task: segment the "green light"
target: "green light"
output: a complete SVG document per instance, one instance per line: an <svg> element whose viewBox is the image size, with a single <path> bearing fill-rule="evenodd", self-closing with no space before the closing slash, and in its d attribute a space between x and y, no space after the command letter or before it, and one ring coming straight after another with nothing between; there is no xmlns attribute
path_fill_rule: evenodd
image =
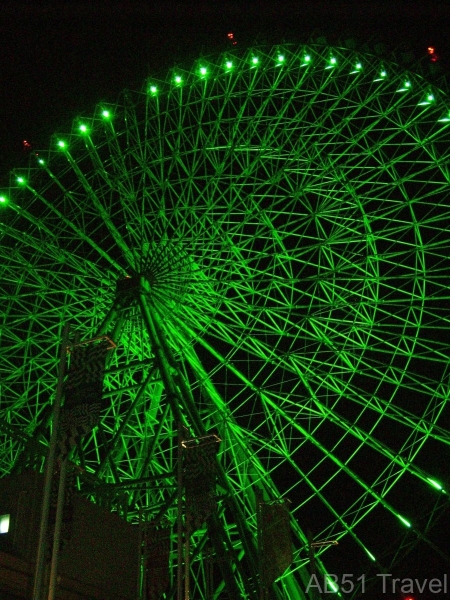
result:
<svg viewBox="0 0 450 600"><path fill-rule="evenodd" d="M419 103L419 105L427 105L433 102L434 102L435 99L433 94L429 93L424 101Z"/></svg>
<svg viewBox="0 0 450 600"><path fill-rule="evenodd" d="M104 110L102 111L102 115L105 119L109 119L111 116L111 114L109 110Z"/></svg>
<svg viewBox="0 0 450 600"><path fill-rule="evenodd" d="M10 514L0 515L0 534L3 534L8 533L10 525Z"/></svg>
<svg viewBox="0 0 450 600"><path fill-rule="evenodd" d="M431 478L427 478L427 479L432 486L439 490L443 490L442 486L439 483L432 479Z"/></svg>
<svg viewBox="0 0 450 600"><path fill-rule="evenodd" d="M278 57L278 62L280 63L284 62L285 58L283 54L282 56L281 53Z"/></svg>
<svg viewBox="0 0 450 600"><path fill-rule="evenodd" d="M79 127L80 132L83 133L87 133L88 131L88 129L86 125L85 124L81 124Z"/></svg>
<svg viewBox="0 0 450 600"><path fill-rule="evenodd" d="M176 84L181 84L182 80L182 77L178 75L174 77L174 80Z"/></svg>
<svg viewBox="0 0 450 600"><path fill-rule="evenodd" d="M355 66L356 69L358 70L362 69L362 65L359 61Z"/></svg>
<svg viewBox="0 0 450 600"><path fill-rule="evenodd" d="M329 586L334 592L338 592L339 590L339 588L335 582L327 576L327 582Z"/></svg>
<svg viewBox="0 0 450 600"><path fill-rule="evenodd" d="M232 61L226 61L226 64L225 65L227 69L231 69L233 68L233 64Z"/></svg>
<svg viewBox="0 0 450 600"><path fill-rule="evenodd" d="M204 76L207 74L207 68L205 67L201 67L200 69L200 73L203 77Z"/></svg>
<svg viewBox="0 0 450 600"><path fill-rule="evenodd" d="M330 60L330 64L335 65L337 61L337 59L333 57Z"/></svg>
<svg viewBox="0 0 450 600"><path fill-rule="evenodd" d="M306 63L307 63L311 61L311 56L309 55L305 55L303 60L305 64Z"/></svg>
<svg viewBox="0 0 450 600"><path fill-rule="evenodd" d="M375 562L376 560L376 558L366 549L365 549L370 559Z"/></svg>
<svg viewBox="0 0 450 600"><path fill-rule="evenodd" d="M7 204L7 202L8 202L6 197L4 196L0 196L0 204Z"/></svg>
<svg viewBox="0 0 450 600"><path fill-rule="evenodd" d="M152 94L156 94L157 92L157 86L153 85L152 84L149 88L149 92Z"/></svg>
<svg viewBox="0 0 450 600"><path fill-rule="evenodd" d="M252 63L253 65L257 65L259 63L259 59L257 57L253 57L252 59Z"/></svg>
<svg viewBox="0 0 450 600"><path fill-rule="evenodd" d="M17 180L17 183L21 185L25 185L26 184L26 180L22 177L17 177L16 182Z"/></svg>
<svg viewBox="0 0 450 600"><path fill-rule="evenodd" d="M406 519L401 516L402 515L397 514L397 517L401 520L404 525L410 528L411 526L411 524Z"/></svg>
<svg viewBox="0 0 450 600"><path fill-rule="evenodd" d="M58 146L62 149L66 148L66 146L67 146L65 142L61 140L59 140L57 144L58 144Z"/></svg>
<svg viewBox="0 0 450 600"><path fill-rule="evenodd" d="M400 92L404 92L410 89L411 89L411 82L409 81L405 81L402 87L398 90L396 91Z"/></svg>
<svg viewBox="0 0 450 600"><path fill-rule="evenodd" d="M45 161L41 158L39 158L37 159L39 164L41 165L45 165Z"/></svg>
<svg viewBox="0 0 450 600"><path fill-rule="evenodd" d="M387 73L384 69L382 72L381 70L380 76L382 77L386 77Z"/></svg>

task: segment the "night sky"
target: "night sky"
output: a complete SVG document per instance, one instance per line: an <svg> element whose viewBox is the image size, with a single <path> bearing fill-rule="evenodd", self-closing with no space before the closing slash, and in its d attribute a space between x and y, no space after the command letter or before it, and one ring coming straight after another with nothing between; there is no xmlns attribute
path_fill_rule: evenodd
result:
<svg viewBox="0 0 450 600"><path fill-rule="evenodd" d="M256 43L304 42L315 37L325 36L331 44L354 38L357 47L384 44L387 54L395 50L400 57L427 60L426 49L430 44L436 47L441 60L434 65L441 73L450 72L450 10L448 2L378 0L373 2L349 0L313 0L292 2L71 2L2 2L0 18L0 36L2 47L0 58L0 186L7 183L9 170L24 162L23 140L30 142L34 149L48 146L52 134L70 129L72 119L82 114L90 114L94 106L101 101L114 101L123 88L140 88L145 77L165 74L176 63L188 67L200 55L220 52L227 48L227 32L232 31L241 48Z"/></svg>
<svg viewBox="0 0 450 600"><path fill-rule="evenodd" d="M323 36L332 44L353 38L358 49L383 44L387 56L392 52L409 66L419 60L434 81L450 82L450 2L377 0L373 2L346 0L279 2L77 2L73 0L66 2L2 2L0 17L0 37L2 48L0 55L0 189L7 187L10 169L27 164L29 147L23 144L25 139L33 152L49 146L52 133L70 131L72 120L78 116L92 114L95 105L102 101L114 102L123 88L139 88L147 76L163 77L173 65L190 66L200 55L217 54L229 47L228 32L232 32L239 45L244 48L255 43L305 42ZM440 557L425 556L412 552L404 565L404 572L413 571L417 578L447 568L450 590L450 566ZM439 60L432 64L426 50L430 46L435 47ZM449 473L445 464L442 473Z"/></svg>

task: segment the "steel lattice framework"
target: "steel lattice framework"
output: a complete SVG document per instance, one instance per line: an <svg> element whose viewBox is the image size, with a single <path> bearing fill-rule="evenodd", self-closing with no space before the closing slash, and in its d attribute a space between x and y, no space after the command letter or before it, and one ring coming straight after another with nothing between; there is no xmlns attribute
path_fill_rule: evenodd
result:
<svg viewBox="0 0 450 600"><path fill-rule="evenodd" d="M256 596L256 500L290 497L295 545L294 563L276 585L278 598L302 598L310 572L305 514L314 515L316 540L349 538L350 552L369 564L385 558L385 540L374 535L368 524L381 523L390 531L412 528L424 538L447 504L445 484L419 460L428 447L448 455L449 381L448 363L450 242L449 145L450 102L444 92L434 89L422 78L371 56L358 56L352 51L312 45L308 47L261 48L198 62L191 71L173 70L165 81L148 81L141 92L124 92L117 104L99 106L92 118L76 119L71 134L54 137L50 151L37 153L28 171L14 173L1 222L1 333L0 468L3 475L30 463L41 465L46 450L62 326L69 321L83 340L106 332L118 345L109 358L104 390L108 404L99 427L86 437L73 459L84 467L97 492L84 480L85 493L125 497L129 519L143 509L151 517L175 518L177 426L184 421L193 437L215 432L220 436L219 510L215 530L230 555L230 571L216 577L215 598L234 585L244 597ZM395 492L401 481L434 503L427 525L406 511ZM195 597L204 597L203 530L193 536L192 586Z"/></svg>

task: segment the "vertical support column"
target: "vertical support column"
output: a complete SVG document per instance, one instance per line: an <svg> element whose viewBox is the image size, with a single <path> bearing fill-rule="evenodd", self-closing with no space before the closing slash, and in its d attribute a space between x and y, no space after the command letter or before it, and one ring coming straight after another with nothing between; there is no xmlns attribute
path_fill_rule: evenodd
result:
<svg viewBox="0 0 450 600"><path fill-rule="evenodd" d="M67 467L67 458L62 461L60 469L60 474L58 490L56 515L54 532L50 574L48 600L54 600L56 591L57 572L62 522L63 511L65 491L65 486Z"/></svg>
<svg viewBox="0 0 450 600"><path fill-rule="evenodd" d="M69 337L69 331L70 327L68 323L64 326L61 343L59 361L58 377L53 414L52 432L46 464L44 489L37 556L33 592L33 600L41 600L45 566L45 553L47 538L50 497L56 450L59 424L60 411L63 392L63 388L66 365L66 356Z"/></svg>
<svg viewBox="0 0 450 600"><path fill-rule="evenodd" d="M143 571L143 565L144 565L142 548L143 544L143 513L142 508L139 509L138 534L138 556L137 575L137 579L136 583L137 587L136 592L136 596L137 600L142 600L145 588L143 586L144 582Z"/></svg>
<svg viewBox="0 0 450 600"><path fill-rule="evenodd" d="M263 583L262 564L262 550L261 545L262 541L261 512L261 505L259 499L257 499L256 506L257 528L257 551L259 571L259 579L258 583L259 587L259 600L264 600L265 592Z"/></svg>
<svg viewBox="0 0 450 600"><path fill-rule="evenodd" d="M183 477L182 454L183 428L180 422L178 425L178 444L177 467L177 600L183 600L183 540L184 536L183 525L183 512L182 508L183 488Z"/></svg>
<svg viewBox="0 0 450 600"><path fill-rule="evenodd" d="M185 513L184 534L183 543L184 555L184 600L189 600L190 594L190 537L191 533L187 517L187 502L186 504ZM181 440L181 452L183 452L183 440ZM183 454L180 455L181 465L182 463Z"/></svg>
<svg viewBox="0 0 450 600"><path fill-rule="evenodd" d="M259 600L265 600L267 593L267 588L265 587L264 580L265 575L263 571L263 554L264 550L263 545L262 522L262 511L263 495L261 489L257 487L255 489L256 510L257 522L257 556L258 560L259 586Z"/></svg>

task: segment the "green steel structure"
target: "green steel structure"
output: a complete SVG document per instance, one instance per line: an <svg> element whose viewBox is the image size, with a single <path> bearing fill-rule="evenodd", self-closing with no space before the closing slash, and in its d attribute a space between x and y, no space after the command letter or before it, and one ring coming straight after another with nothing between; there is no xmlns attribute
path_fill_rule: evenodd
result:
<svg viewBox="0 0 450 600"><path fill-rule="evenodd" d="M198 61L190 71L173 70L164 81L149 80L140 92L125 91L116 104L101 104L91 117L75 119L71 133L54 137L49 151L36 153L28 170L16 172L1 198L1 332L0 469L2 476L31 464L42 467L48 444L62 328L70 322L72 340L108 335L118 347L109 353L104 385L106 405L99 424L71 456L85 470L77 485L95 500L107 498L129 516L175 524L177 510L177 436L180 423L192 439L216 433L220 438L216 515L191 537L191 590L193 598L258 598L257 503L289 498L294 551L292 564L274 585L275 598L290 600L306 597L312 557L308 535L316 541L315 560L318 571L332 572L333 560L356 560L367 570L393 564L417 541L445 559L445 549L433 540L433 528L448 507L447 488L434 455L448 461L449 452L450 200L450 99L420 76L352 50L312 45L305 47L256 48ZM412 494L420 495L421 510L407 502Z"/></svg>

